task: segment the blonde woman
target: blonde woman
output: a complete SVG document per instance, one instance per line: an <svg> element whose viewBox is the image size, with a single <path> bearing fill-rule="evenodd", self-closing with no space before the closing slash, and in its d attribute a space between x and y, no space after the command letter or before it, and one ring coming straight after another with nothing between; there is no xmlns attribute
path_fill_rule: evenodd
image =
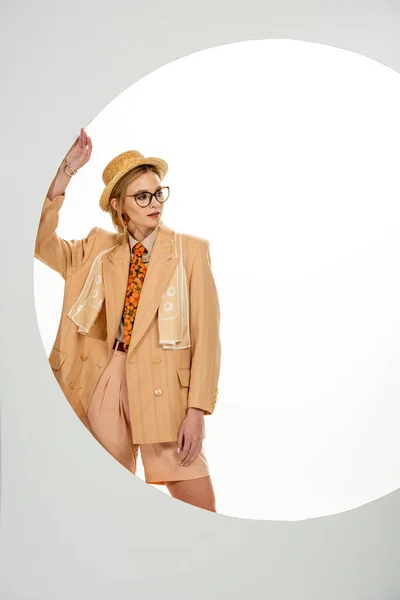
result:
<svg viewBox="0 0 400 600"><path fill-rule="evenodd" d="M171 190L162 183L168 168L164 160L154 157L146 158L134 149L118 155L105 168L103 174L104 189L100 199L100 207L110 214L115 233L95 226L84 239L64 240L57 235L59 212L65 200L65 191L71 178L90 160L93 142L82 128L79 137L66 154L49 189L43 205L34 256L59 273L65 281L62 315L49 360L52 370L67 399L81 420L104 448L131 472L135 474L139 448L147 483L165 485L173 497L216 513L215 498L208 464L202 448L205 435L204 416L213 414L216 403L221 353L219 333L220 315L217 291L211 269L209 243L206 239L174 231L163 222L162 217Z"/></svg>

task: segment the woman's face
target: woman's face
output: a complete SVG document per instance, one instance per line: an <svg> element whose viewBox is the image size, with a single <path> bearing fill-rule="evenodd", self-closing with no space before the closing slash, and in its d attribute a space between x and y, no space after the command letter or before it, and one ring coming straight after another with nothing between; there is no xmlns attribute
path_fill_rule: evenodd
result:
<svg viewBox="0 0 400 600"><path fill-rule="evenodd" d="M123 211L131 220L128 224L128 228L132 230L132 226L141 230L152 229L160 222L164 204L159 202L154 195L149 205L145 207L140 207L131 195L145 192L149 192L153 193L162 186L161 180L157 174L152 171L147 171L129 184L126 191L125 205ZM111 204L116 209L116 199L112 199ZM156 211L159 213L157 217L148 216Z"/></svg>

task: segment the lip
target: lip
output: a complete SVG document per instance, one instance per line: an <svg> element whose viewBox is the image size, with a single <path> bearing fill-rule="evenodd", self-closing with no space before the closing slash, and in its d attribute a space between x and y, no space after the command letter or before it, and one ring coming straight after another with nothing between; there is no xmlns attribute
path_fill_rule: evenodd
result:
<svg viewBox="0 0 400 600"><path fill-rule="evenodd" d="M160 214L160 212L158 212L154 214L150 214L147 216L154 218L158 217Z"/></svg>

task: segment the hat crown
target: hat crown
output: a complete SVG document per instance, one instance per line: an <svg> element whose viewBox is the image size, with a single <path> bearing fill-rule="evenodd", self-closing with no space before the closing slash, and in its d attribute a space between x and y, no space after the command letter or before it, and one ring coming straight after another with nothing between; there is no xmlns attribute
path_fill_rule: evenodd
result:
<svg viewBox="0 0 400 600"><path fill-rule="evenodd" d="M124 167L128 162L131 163L138 162L144 158L144 155L138 151L134 150L130 150L122 153L113 159L106 167L103 172L102 177L104 184L107 186L110 182ZM134 168L133 166L130 168Z"/></svg>

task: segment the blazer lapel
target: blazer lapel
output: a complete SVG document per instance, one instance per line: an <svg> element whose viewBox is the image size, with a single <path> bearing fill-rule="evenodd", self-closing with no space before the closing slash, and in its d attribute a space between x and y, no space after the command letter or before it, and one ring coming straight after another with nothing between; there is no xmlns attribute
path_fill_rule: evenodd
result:
<svg viewBox="0 0 400 600"><path fill-rule="evenodd" d="M128 356L138 344L148 327L158 308L167 284L179 259L172 254L172 239L173 231L160 220L157 233L151 253L140 297L129 347ZM130 264L130 246L127 239L112 255L106 255L103 259L103 278L105 290L105 305L107 325L108 348L110 352L118 331L123 312Z"/></svg>
<svg viewBox="0 0 400 600"><path fill-rule="evenodd" d="M123 312L130 261L130 250L129 243L126 239L121 245L112 255L107 255L102 259L103 267L103 279L105 294L105 304L107 331L108 352L110 352L118 331L120 320Z"/></svg>

